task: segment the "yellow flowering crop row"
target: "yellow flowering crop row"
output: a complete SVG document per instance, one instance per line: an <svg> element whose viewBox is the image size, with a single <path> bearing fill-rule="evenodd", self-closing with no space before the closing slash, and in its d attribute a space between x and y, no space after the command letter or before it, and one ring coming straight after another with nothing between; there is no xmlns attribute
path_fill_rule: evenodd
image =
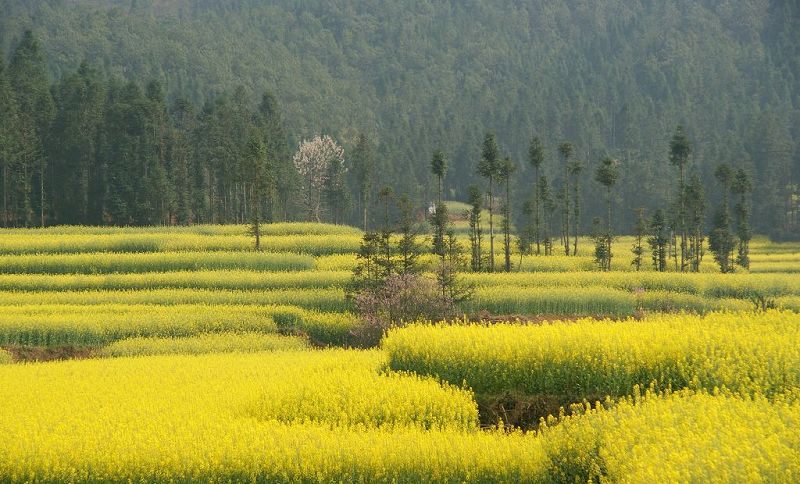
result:
<svg viewBox="0 0 800 484"><path fill-rule="evenodd" d="M330 272L314 271L268 272L233 270L220 270L218 271L195 271L155 272L124 274L0 274L0 291L59 291L169 289L215 289L248 290L323 288L335 286L342 286L350 280L350 272Z"/></svg>
<svg viewBox="0 0 800 484"><path fill-rule="evenodd" d="M682 392L664 397L646 397L639 401L629 400L617 403L611 410L593 409L582 415L563 418L558 424L541 432L539 439L553 465L550 479L561 482L762 482L797 482L800 478L800 408L796 401L785 400L772 403L760 395L750 398Z"/></svg>
<svg viewBox="0 0 800 484"><path fill-rule="evenodd" d="M324 311L347 311L351 304L345 299L344 290L337 288L317 288L315 289L283 289L256 291L193 289L168 289L116 291L95 290L77 291L40 291L34 292L0 291L0 307L6 306L46 304L69 304L84 305L107 304L149 304L172 305L182 304L263 305L289 305Z"/></svg>
<svg viewBox="0 0 800 484"><path fill-rule="evenodd" d="M36 307L4 308L0 313L0 345L53 346L71 345L84 346L95 346L122 339L139 336L186 336L207 332L242 331L276 332L277 328L273 316L280 308L254 306L215 306L197 305L151 306L147 305L137 306L110 305L106 306L47 306L40 310Z"/></svg>
<svg viewBox="0 0 800 484"><path fill-rule="evenodd" d="M188 270L250 270L273 271L308 270L315 268L315 259L309 255L284 252L277 253L259 252L206 251L202 252L102 253L0 255L0 274L88 274L162 272Z"/></svg>
<svg viewBox="0 0 800 484"><path fill-rule="evenodd" d="M91 305L51 304L0 307L0 345L53 346L73 345L82 346L99 346L123 339L137 337L183 337L212 332L248 332L273 333L279 330L308 334L315 342L326 344L346 344L355 320L349 313L320 313L291 306L269 305L239 305L175 304L171 305L133 304L100 304L97 300Z"/></svg>
<svg viewBox="0 0 800 484"><path fill-rule="evenodd" d="M13 362L13 358L11 354L7 351L2 349L0 349L0 365L4 364L8 364Z"/></svg>
<svg viewBox="0 0 800 484"><path fill-rule="evenodd" d="M98 235L121 234L182 234L205 235L247 235L250 229L249 225L231 225L207 225L173 226L114 227L106 226L54 226L43 228L20 228L4 229L3 233L15 235L43 236L64 235ZM363 232L357 228L349 226L308 222L280 222L261 225L261 231L264 236L302 235L359 235Z"/></svg>
<svg viewBox="0 0 800 484"><path fill-rule="evenodd" d="M725 388L744 393L762 393L771 396L800 386L800 314L772 311L764 314L742 313L735 314L713 313L705 316L681 315L658 315L642 320L615 321L586 319L580 321L537 325L502 324L492 325L416 325L390 331L382 345L389 354L392 369L432 375L455 384L465 383L481 394L498 394L509 391L532 395L548 395L566 402L628 394L635 385L645 386L654 381L659 388Z"/></svg>
<svg viewBox="0 0 800 484"><path fill-rule="evenodd" d="M287 350L298 350L307 348L308 344L305 339L292 336L282 336L274 334L258 333L206 333L195 336L178 338L168 338L138 337L116 341L101 349L99 355L112 357L180 354L235 353Z"/></svg>
<svg viewBox="0 0 800 484"><path fill-rule="evenodd" d="M34 232L28 233L13 233L1 232L0 237L0 254L74 253L93 252L226 251L243 251L252 250L254 246L254 238L247 235L212 235L186 234L167 232L157 234L147 233L134 233L130 234L113 232L108 234L71 234L51 236L43 236ZM269 235L261 238L261 250L269 252L293 252L317 255L356 252L361 241L361 236L356 234L334 234L330 235Z"/></svg>
<svg viewBox="0 0 800 484"><path fill-rule="evenodd" d="M740 397L685 393L624 400L605 410L598 408L548 423L539 433L477 431L475 405L467 392L426 379L403 374L387 375L378 372L385 359L379 352L333 351L128 358L0 367L0 387L5 389L0 415L0 481L231 481L464 482L562 482L610 480L614 482L713 481L736 482L794 482L800 479L800 406L791 398Z"/></svg>
<svg viewBox="0 0 800 484"><path fill-rule="evenodd" d="M0 387L5 389L0 414L0 480L165 480L312 479L357 476L369 480L397 477L461 478L511 475L489 457L504 460L532 455L523 447L529 440L520 437L506 442L502 436L477 432L477 407L468 392L410 375L381 375L378 370L385 358L378 352L334 351L129 358L4 367L0 372ZM533 462L516 466L517 473L530 467Z"/></svg>
<svg viewBox="0 0 800 484"><path fill-rule="evenodd" d="M792 274L732 274L633 272L566 272L562 273L525 273L463 274L464 282L484 286L515 286L521 288L577 287L600 286L631 291L665 291L695 294L718 298L745 298L755 295L777 296L790 295L800 295L800 278Z"/></svg>

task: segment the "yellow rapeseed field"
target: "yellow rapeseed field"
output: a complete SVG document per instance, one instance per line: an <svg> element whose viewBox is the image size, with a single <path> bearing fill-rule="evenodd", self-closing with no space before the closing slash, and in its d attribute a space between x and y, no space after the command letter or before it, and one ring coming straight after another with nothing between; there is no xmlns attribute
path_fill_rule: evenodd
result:
<svg viewBox="0 0 800 484"><path fill-rule="evenodd" d="M456 384L465 383L479 393L494 394L510 391L531 395L550 395L569 401L627 395L635 385L647 386L653 382L660 388L728 389L749 394L759 393L775 395L800 386L800 315L793 312L770 311L764 314L744 313L715 313L704 316L684 315L655 315L643 320L614 321L589 319L540 325L499 324L433 325L416 325L391 331L383 343L393 369L433 375Z"/></svg>
<svg viewBox="0 0 800 484"><path fill-rule="evenodd" d="M304 349L308 347L308 343L303 338L264 333L236 333L225 332L221 333L206 333L195 336L176 338L162 337L158 338L137 337L116 341L102 348L99 355L113 357L177 354L238 353L244 353L265 351L294 350Z"/></svg>

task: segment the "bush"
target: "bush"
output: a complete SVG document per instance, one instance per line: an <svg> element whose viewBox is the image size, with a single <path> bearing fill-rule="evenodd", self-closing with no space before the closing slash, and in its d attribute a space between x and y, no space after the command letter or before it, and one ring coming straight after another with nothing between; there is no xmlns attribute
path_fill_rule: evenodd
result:
<svg viewBox="0 0 800 484"><path fill-rule="evenodd" d="M352 332L355 345L367 347L376 346L385 332L391 328L404 326L406 323L418 320L442 320L453 316L455 312L455 305L451 298L443 294L440 288L435 281L418 275L405 274L389 276L384 283L374 289L366 289L355 295L355 302L362 319L361 323Z"/></svg>

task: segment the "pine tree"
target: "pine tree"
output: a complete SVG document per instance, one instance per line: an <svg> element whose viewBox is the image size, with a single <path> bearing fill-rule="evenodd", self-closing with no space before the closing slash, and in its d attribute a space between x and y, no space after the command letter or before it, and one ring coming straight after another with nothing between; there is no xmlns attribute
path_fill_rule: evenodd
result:
<svg viewBox="0 0 800 484"><path fill-rule="evenodd" d="M667 231L668 229L663 210L659 209L654 212L649 224L649 231L648 244L651 250L653 268L657 271L662 272L666 271L667 265L667 247L669 240Z"/></svg>
<svg viewBox="0 0 800 484"><path fill-rule="evenodd" d="M488 180L488 200L489 222L489 240L490 244L489 263L488 272L494 272L494 230L493 221L494 199L493 184L499 175L500 163L496 139L494 134L489 133L485 136L483 144L481 160L478 165L478 174Z"/></svg>
<svg viewBox="0 0 800 484"><path fill-rule="evenodd" d="M39 42L30 31L26 31L22 39L12 54L8 71L17 109L22 170L21 188L23 199L16 208L17 217L30 226L35 220L40 226L44 226L47 206L46 194L47 160L45 143L55 111L42 50Z"/></svg>
<svg viewBox="0 0 800 484"><path fill-rule="evenodd" d="M18 132L19 122L16 103L8 77L2 53L0 53L0 121L0 166L1 164L0 175L2 179L2 223L4 228L17 223L17 211L12 208L18 205L21 171L19 164L20 156L19 142L20 136Z"/></svg>
<svg viewBox="0 0 800 484"><path fill-rule="evenodd" d="M631 264L635 267L636 271L640 271L642 266L644 251L643 242L648 230L647 223L644 215L645 211L644 208L640 208L636 209L637 219L634 229L635 241L631 251L633 253L634 257Z"/></svg>
<svg viewBox="0 0 800 484"><path fill-rule="evenodd" d="M471 265L472 271L477 272L482 271L482 238L481 215L483 208L483 194L478 187L474 185L470 185L467 190L470 207L468 214L469 227L470 231Z"/></svg>
<svg viewBox="0 0 800 484"><path fill-rule="evenodd" d="M442 199L443 181L447 171L447 161L443 152L437 150L433 155L431 162L431 172L437 179L437 201L434 210L429 219L433 229L433 253L441 259L440 263L444 262L446 251L446 241L445 237L448 221L448 217L447 208Z"/></svg>
<svg viewBox="0 0 800 484"><path fill-rule="evenodd" d="M563 184L561 196L562 210L562 227L561 234L562 240L565 250L565 255L570 256L570 210L569 177L569 167L570 161L573 151L573 147L571 143L567 142L562 142L559 146L558 150L562 158L562 163L564 168L563 177Z"/></svg>
<svg viewBox="0 0 800 484"><path fill-rule="evenodd" d="M363 230L368 232L368 216L370 197L372 190L374 174L374 161L371 143L365 134L360 134L352 155L352 171L356 181L356 189L359 196L359 202L362 216Z"/></svg>
<svg viewBox="0 0 800 484"><path fill-rule="evenodd" d="M604 237L606 248L603 252L605 259L602 260L602 269L606 271L611 270L613 232L612 217L612 189L619 177L619 161L606 156L602 161L596 172L595 179L606 188L607 220L606 232Z"/></svg>
<svg viewBox="0 0 800 484"><path fill-rule="evenodd" d="M268 198L273 186L274 182L267 157L266 148L260 138L254 134L247 146L245 171L250 185L249 193L250 197L249 201L251 221L251 233L255 239L255 249L260 251L261 228L263 209L265 202Z"/></svg>
<svg viewBox="0 0 800 484"><path fill-rule="evenodd" d="M580 193L580 175L583 169L583 165L580 160L574 160L569 163L568 168L569 175L572 177L573 195L573 248L572 255L577 257L579 229L579 223L581 214Z"/></svg>
<svg viewBox="0 0 800 484"><path fill-rule="evenodd" d="M410 199L404 194L398 201L399 217L397 230L399 237L397 252L398 254L398 261L397 270L399 275L412 274L417 274L421 272L421 268L418 260L422 252L422 248L417 240L419 233L419 229L414 216L414 206Z"/></svg>
<svg viewBox="0 0 800 484"><path fill-rule="evenodd" d="M271 92L265 92L258 107L256 118L256 122L262 134L267 156L273 168L275 183L275 190L269 201L270 211L264 216L270 220L279 219L284 221L289 219L301 203L299 199L300 187L299 176L293 163L284 123L277 99Z"/></svg>
<svg viewBox="0 0 800 484"><path fill-rule="evenodd" d="M731 260L732 254L735 247L735 242L731 230L731 226L729 208L729 194L733 180L733 172L729 165L725 164L720 164L714 172L716 178L723 189L722 203L714 215L712 230L709 239L709 249L713 252L715 260L719 266L722 273L728 273L734 270Z"/></svg>
<svg viewBox="0 0 800 484"><path fill-rule="evenodd" d="M532 206L534 228L533 235L536 245L536 254L541 255L541 195L539 190L540 170L544 160L544 154L542 144L538 137L534 137L531 141L528 151L528 160L534 170L534 189L533 208Z"/></svg>
<svg viewBox="0 0 800 484"><path fill-rule="evenodd" d="M543 216L542 235L542 241L545 255L549 256L553 254L553 239L551 231L553 215L557 207L553 199L550 186L547 177L543 175L539 178L538 189L540 197Z"/></svg>
<svg viewBox="0 0 800 484"><path fill-rule="evenodd" d="M77 72L65 76L53 89L56 106L56 114L49 130L48 150L51 161L50 172L53 177L58 180L57 188L53 186L49 198L52 202L50 214L53 222L63 224L90 224L90 212L92 177L98 155L97 145L106 95L105 88L97 73L84 62Z"/></svg>
<svg viewBox="0 0 800 484"><path fill-rule="evenodd" d="M683 127L679 125L670 143L670 162L673 166L677 166L679 170L677 206L677 229L680 233L681 238L680 247L680 271L686 271L687 241L686 202L685 174L685 168L688 163L689 157L691 153L691 146L683 130Z"/></svg>
<svg viewBox="0 0 800 484"><path fill-rule="evenodd" d="M172 126L169 151L170 167L170 179L175 191L175 222L181 225L188 225L194 222L195 218L193 197L194 187L192 174L198 169L194 162L194 151L192 143L192 136L195 129L195 116L194 109L190 101L182 97L175 100L170 109L171 122Z"/></svg>
<svg viewBox="0 0 800 484"><path fill-rule="evenodd" d="M740 168L736 172L732 186L732 191L738 198L734 208L735 218L736 232L738 239L738 251L736 263L745 269L749 269L750 265L749 252L749 243L752 237L752 232L750 226L750 205L749 198L752 191L752 185L749 177L745 171Z"/></svg>
<svg viewBox="0 0 800 484"><path fill-rule="evenodd" d="M705 219L706 204L704 190L699 177L695 172L692 176L686 190L686 203L687 221L689 229L689 242L688 257L690 270L693 272L699 272L704 252L704 235L703 226Z"/></svg>
<svg viewBox="0 0 800 484"><path fill-rule="evenodd" d="M511 210L510 187L510 179L512 174L516 168L510 157L506 157L501 163L498 174L498 180L505 182L505 196L503 204L503 222L504 244L504 268L505 272L511 272Z"/></svg>
<svg viewBox="0 0 800 484"><path fill-rule="evenodd" d="M396 273L395 252L392 242L393 230L390 217L390 205L394 199L393 190L387 186L383 186L378 193L378 199L383 205L383 219L381 229L378 235L378 240L377 244L378 248L379 256L376 260L377 264L380 269L381 278L384 280Z"/></svg>

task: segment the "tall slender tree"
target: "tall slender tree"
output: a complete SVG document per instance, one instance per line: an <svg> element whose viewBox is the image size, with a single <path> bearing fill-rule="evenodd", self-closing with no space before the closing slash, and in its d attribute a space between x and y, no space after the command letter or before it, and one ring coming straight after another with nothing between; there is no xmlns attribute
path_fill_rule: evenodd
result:
<svg viewBox="0 0 800 484"><path fill-rule="evenodd" d="M430 164L431 172L437 179L437 201L435 205L434 210L429 219L434 232L433 237L433 251L440 259L440 266L445 263L447 244L445 239L448 222L448 218L447 208L443 201L443 180L447 171L447 161L443 152L438 150L433 155Z"/></svg>
<svg viewBox="0 0 800 484"><path fill-rule="evenodd" d="M255 249L260 251L262 215L265 203L273 189L274 182L267 157L266 148L261 138L254 134L248 143L246 154L246 175L252 188L248 191L250 198L249 202L251 219L251 232L255 239Z"/></svg>
<svg viewBox="0 0 800 484"><path fill-rule="evenodd" d="M503 203L503 223L504 245L504 268L505 272L511 272L511 208L510 185L511 174L515 171L516 167L510 157L505 157L501 163L498 173L498 180L505 182L505 197Z"/></svg>
<svg viewBox="0 0 800 484"><path fill-rule="evenodd" d="M595 177L598 182L606 188L607 222L606 232L604 236L605 249L604 253L605 257L601 262L602 269L609 272L611 268L613 234L612 213L612 190L619 178L619 161L608 156L601 159L601 163L597 170Z"/></svg>
<svg viewBox="0 0 800 484"><path fill-rule="evenodd" d="M431 161L431 171L437 179L437 204L441 204L443 201L443 181L448 169L448 165L446 157L443 151L437 149L433 154Z"/></svg>
<svg viewBox="0 0 800 484"><path fill-rule="evenodd" d="M667 259L668 253L667 246L669 242L668 226L663 211L659 209L654 212L649 224L649 234L648 241L651 251L653 267L656 271L663 272L667 270Z"/></svg>
<svg viewBox="0 0 800 484"><path fill-rule="evenodd" d="M493 185L499 174L500 166L499 152L495 135L491 133L486 133L483 143L481 160L478 165L478 174L488 180L488 187L489 235L490 250L489 257L489 271L494 273L494 229L493 222L494 198Z"/></svg>
<svg viewBox="0 0 800 484"><path fill-rule="evenodd" d="M534 171L534 193L532 210L533 214L533 220L534 228L533 233L536 246L536 254L541 255L541 198L539 182L540 178L540 172L544 159L544 152L542 144L538 137L533 137L528 149L528 160Z"/></svg>
<svg viewBox="0 0 800 484"><path fill-rule="evenodd" d="M705 193L699 175L695 173L690 177L690 181L686 188L686 202L687 220L689 235L689 247L687 256L689 263L689 269L693 272L699 272L704 252L704 232L703 227L705 220L706 210Z"/></svg>
<svg viewBox="0 0 800 484"><path fill-rule="evenodd" d="M470 208L467 215L469 223L470 235L471 259L471 267L472 271L478 272L482 270L482 238L481 215L483 208L483 194L479 188L475 185L470 185L467 190Z"/></svg>
<svg viewBox="0 0 800 484"><path fill-rule="evenodd" d="M542 233L541 237L545 256L553 255L553 237L551 231L553 215L557 207L552 195L550 185L546 176L543 175L539 178L538 187L541 203L541 207L543 216Z"/></svg>
<svg viewBox="0 0 800 484"><path fill-rule="evenodd" d="M46 194L47 158L45 150L45 143L55 111L54 103L51 95L45 62L40 43L31 31L26 31L12 54L8 72L17 107L23 174L23 189L28 199L22 206L26 223L30 225L37 219L39 225L44 226L46 210ZM36 186L37 196L33 195L32 186Z"/></svg>
<svg viewBox="0 0 800 484"><path fill-rule="evenodd" d="M735 242L731 230L729 203L729 194L733 180L733 172L729 165L723 163L717 167L714 173L715 177L722 188L722 202L715 214L713 220L713 225L709 240L709 249L713 252L715 260L718 264L722 273L733 272L734 269L731 260L732 254L735 247Z"/></svg>
<svg viewBox="0 0 800 484"><path fill-rule="evenodd" d="M195 161L192 137L196 128L194 107L190 101L182 96L175 100L170 108L170 113L172 128L169 150L170 166L170 176L175 192L175 222L182 225L187 225L193 223L195 219L195 214L193 173L198 169Z"/></svg>
<svg viewBox="0 0 800 484"><path fill-rule="evenodd" d="M579 223L581 214L580 191L580 175L583 169L583 163L579 160L576 159L571 161L568 165L568 170L569 174L572 178L573 194L573 246L572 255L577 257L579 229Z"/></svg>
<svg viewBox="0 0 800 484"><path fill-rule="evenodd" d="M643 243L648 231L647 222L645 218L645 209L641 207L636 209L637 219L634 229L635 241L631 251L633 253L634 257L631 264L635 267L636 271L640 271L642 266L644 251Z"/></svg>
<svg viewBox="0 0 800 484"><path fill-rule="evenodd" d="M740 168L736 171L732 186L732 191L738 197L734 208L736 229L738 240L738 251L736 263L745 269L749 269L750 265L749 252L749 244L752 237L752 232L750 226L750 203L749 199L752 191L752 184L746 171Z"/></svg>
<svg viewBox="0 0 800 484"><path fill-rule="evenodd" d="M670 155L669 160L672 165L678 167L679 172L677 202L677 228L680 233L681 240L680 245L680 270L685 272L686 268L687 244L686 199L685 176L685 169L687 165L692 151L689 141L684 132L683 127L679 125L670 142Z"/></svg>
<svg viewBox="0 0 800 484"><path fill-rule="evenodd" d="M356 180L356 188L359 195L359 203L361 210L361 217L364 231L368 232L368 215L374 175L374 160L371 143L368 137L362 133L359 136L355 147L352 154L352 172Z"/></svg>
<svg viewBox="0 0 800 484"><path fill-rule="evenodd" d="M558 150L562 159L563 170L562 205L562 241L565 251L565 255L570 256L570 205L569 182L569 166L573 150L573 145L569 142L563 142L559 145Z"/></svg>
<svg viewBox="0 0 800 484"><path fill-rule="evenodd" d="M267 91L263 95L256 114L256 123L262 135L267 157L270 161L275 177L275 190L269 201L269 207L269 220L279 219L286 220L296 211L295 207L300 206L299 192L300 180L294 165L282 115L277 99L272 92Z"/></svg>
<svg viewBox="0 0 800 484"><path fill-rule="evenodd" d="M20 180L22 172L19 162L19 123L16 102L12 91L2 53L0 53L0 121L0 159L2 183L2 220L3 228L15 223L19 213L14 207L18 205L20 198Z"/></svg>

